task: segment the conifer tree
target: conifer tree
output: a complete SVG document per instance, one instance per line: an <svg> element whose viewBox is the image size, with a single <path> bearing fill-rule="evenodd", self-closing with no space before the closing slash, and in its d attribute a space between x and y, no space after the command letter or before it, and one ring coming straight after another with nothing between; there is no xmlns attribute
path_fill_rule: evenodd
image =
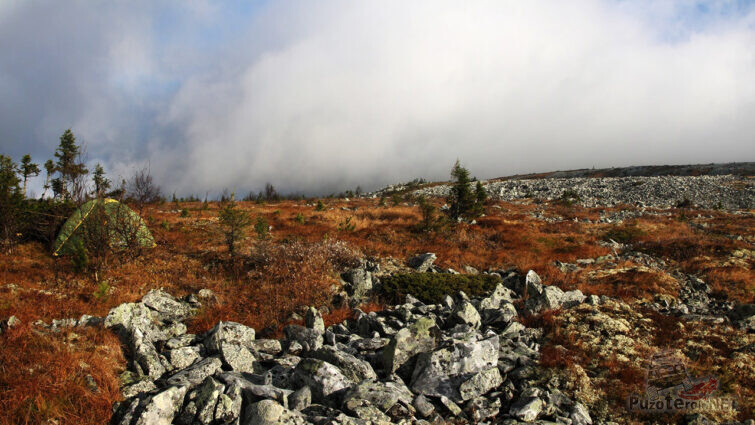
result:
<svg viewBox="0 0 755 425"><path fill-rule="evenodd" d="M76 138L70 129L67 129L60 138L60 143L54 155L57 159L56 166L56 170L60 175L60 179L58 184L61 196L65 199L74 199L78 201L82 199L84 190L83 177L89 172L81 160L81 148L76 143Z"/></svg>
<svg viewBox="0 0 755 425"><path fill-rule="evenodd" d="M22 157L20 169L23 180L23 195L26 196L27 194L27 182L29 177L33 177L39 175L40 171L38 164L32 162L31 157L28 153Z"/></svg>
<svg viewBox="0 0 755 425"><path fill-rule="evenodd" d="M105 177L105 172L102 166L98 163L95 168L93 175L93 182L95 186L94 196L98 198L102 198L111 186L111 181Z"/></svg>
<svg viewBox="0 0 755 425"><path fill-rule="evenodd" d="M51 177L55 171L55 166L54 162L50 159L45 162L44 166L45 172L46 170L45 182L43 186L44 191L43 192L41 198L44 198L47 190L51 189Z"/></svg>
<svg viewBox="0 0 755 425"><path fill-rule="evenodd" d="M475 198L469 186L470 182L469 171L460 164L458 159L451 171L451 176L455 180L451 189L450 208L449 213L453 219L466 218L470 215L475 205Z"/></svg>

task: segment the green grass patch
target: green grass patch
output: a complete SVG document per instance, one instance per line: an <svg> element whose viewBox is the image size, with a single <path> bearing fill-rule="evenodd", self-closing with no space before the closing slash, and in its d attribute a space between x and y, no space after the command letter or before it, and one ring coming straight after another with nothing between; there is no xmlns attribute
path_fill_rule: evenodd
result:
<svg viewBox="0 0 755 425"><path fill-rule="evenodd" d="M406 295L410 294L425 303L432 304L438 303L446 295L453 295L462 290L469 296L480 296L485 295L492 291L500 281L498 277L490 275L465 275L430 273L404 273L382 278L382 289L387 301L395 304L403 302Z"/></svg>

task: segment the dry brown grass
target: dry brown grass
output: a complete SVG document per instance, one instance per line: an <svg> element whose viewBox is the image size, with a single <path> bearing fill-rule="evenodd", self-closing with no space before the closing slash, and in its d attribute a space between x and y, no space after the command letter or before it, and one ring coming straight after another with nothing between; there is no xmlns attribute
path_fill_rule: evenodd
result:
<svg viewBox="0 0 755 425"><path fill-rule="evenodd" d="M0 408L3 413L0 417L0 424L42 424L53 418L60 423L83 424L106 424L112 413L112 403L121 398L117 374L125 366L118 339L108 331L91 329L50 335L38 334L26 324L0 336ZM90 387L87 376L94 380L96 387Z"/></svg>
<svg viewBox="0 0 755 425"><path fill-rule="evenodd" d="M378 200L359 199L350 201L325 200L326 211L316 211L315 205L292 201L264 204L238 202L252 217L263 216L272 226L271 239L261 244L250 227L242 250L246 259L240 264L229 264L224 243L216 229L218 204L213 202L203 211L201 202L180 204L190 215L182 218L172 204L147 206L143 215L159 245L138 258L113 264L104 276L111 290L104 296L95 295L97 286L90 276L75 275L67 259L52 259L44 246L34 243L21 244L12 254L0 253L0 319L16 314L25 326L0 336L0 423L42 423L51 418L67 424L105 423L111 403L119 397L115 377L124 363L116 339L106 331L76 331L78 338L69 343L67 335L40 335L29 329L31 322L91 314L102 316L119 303L136 301L152 289L160 287L179 297L208 287L218 295L219 303L205 306L189 326L192 332L203 332L220 320L235 320L253 327L262 335L278 336L289 315L302 305L328 305L330 286L339 284L337 273L357 256L392 257L402 261L419 252L436 252L439 266L460 269L466 264L481 269L515 266L523 271L534 269L548 284L629 299L654 291L662 293L674 290L660 277L642 271L615 278L591 280L588 271L566 275L551 264L556 260L567 262L609 254L611 250L597 243L609 225L564 221L551 224L528 216L544 205L494 202L474 227L464 224L432 233L421 233L414 230L421 217L417 206L378 206ZM741 301L752 301L755 278L751 267L720 266L733 250L747 246L746 242L736 241L726 235L754 236L755 219L711 211L708 232L695 229L677 217L642 217L636 224L645 234L637 241L647 249L669 257L685 270L701 273L716 291ZM596 220L601 210L564 205L545 206L548 215ZM76 365L84 360L102 392L90 393ZM327 325L352 317L352 309L334 309L324 317ZM560 362L580 362L574 341L564 340L560 343L569 350ZM338 229L349 218L354 230ZM383 308L374 304L365 310Z"/></svg>

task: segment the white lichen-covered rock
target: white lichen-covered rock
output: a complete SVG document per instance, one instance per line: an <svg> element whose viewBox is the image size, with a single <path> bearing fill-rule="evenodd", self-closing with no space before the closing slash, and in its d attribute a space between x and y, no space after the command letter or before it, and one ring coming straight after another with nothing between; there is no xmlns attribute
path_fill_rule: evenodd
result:
<svg viewBox="0 0 755 425"><path fill-rule="evenodd" d="M168 385L180 386L192 388L198 385L208 377L213 375L221 369L222 363L220 359L216 357L208 357L193 364L187 368L176 373L166 380Z"/></svg>
<svg viewBox="0 0 755 425"><path fill-rule="evenodd" d="M452 323L465 324L473 328L479 328L481 325L481 316L472 304L466 300L458 303L451 315Z"/></svg>
<svg viewBox="0 0 755 425"><path fill-rule="evenodd" d="M331 346L324 346L309 355L313 358L320 359L338 367L344 375L356 382L368 379L376 379L377 377L369 362L360 359L348 353Z"/></svg>
<svg viewBox="0 0 755 425"><path fill-rule="evenodd" d="M498 335L484 340L467 342L458 342L451 346L428 353L424 353L419 356L411 381L411 389L416 393L431 396L444 396L457 402L464 400L459 390L461 384L479 372L493 368L497 365L499 348L500 348Z"/></svg>
<svg viewBox="0 0 755 425"><path fill-rule="evenodd" d="M146 401L143 409L136 420L135 425L170 425L183 403L183 399L188 389L182 386L178 387L172 386L154 395Z"/></svg>
<svg viewBox="0 0 755 425"><path fill-rule="evenodd" d="M347 412L357 412L366 405L372 406L376 408L381 412L389 415L395 410L401 410L393 408L398 404L410 414L414 412L414 408L412 404L414 396L410 390L404 385L398 382L378 382L370 380L366 380L350 388L344 396L342 405Z"/></svg>
<svg viewBox="0 0 755 425"><path fill-rule="evenodd" d="M437 344L437 336L435 335L437 328L435 321L427 316L419 319L411 325L398 331L393 337L383 351L383 362L384 366L388 372L392 373L399 369L405 363L418 354L433 350Z"/></svg>
<svg viewBox="0 0 755 425"><path fill-rule="evenodd" d="M258 402L250 404L246 409L244 413L244 420L242 423L246 425L304 425L307 421L298 413L287 409L273 400L263 400Z"/></svg>
<svg viewBox="0 0 755 425"><path fill-rule="evenodd" d="M196 388L196 397L194 401L197 409L195 421L204 425L208 425L214 421L216 406L219 398L226 386L209 376L201 385Z"/></svg>
<svg viewBox="0 0 755 425"><path fill-rule="evenodd" d="M256 360L254 356L246 346L239 344L228 342L221 342L218 353L224 364L232 371L254 373L254 364Z"/></svg>
<svg viewBox="0 0 755 425"><path fill-rule="evenodd" d="M161 290L152 290L142 298L142 302L144 305L157 312L162 320L182 320L188 317L191 313L191 308L187 303L179 302L171 295Z"/></svg>
<svg viewBox="0 0 755 425"><path fill-rule="evenodd" d="M255 337L255 330L251 328L235 322L220 322L206 334L204 344L209 353L218 353L221 349L222 343L229 343L241 345L247 347L251 347Z"/></svg>
<svg viewBox="0 0 755 425"><path fill-rule="evenodd" d="M192 364L200 358L200 351L198 347L191 346L182 347L173 349L168 352L168 358L172 366L176 369L184 369Z"/></svg>
<svg viewBox="0 0 755 425"><path fill-rule="evenodd" d="M484 394L499 386L503 383L503 379L498 368L496 366L477 373L467 380L461 383L459 387L459 392L462 400L469 400Z"/></svg>
<svg viewBox="0 0 755 425"><path fill-rule="evenodd" d="M524 422L534 422L540 414L545 406L545 403L539 397L528 397L530 398L519 399L510 407L509 414Z"/></svg>
<svg viewBox="0 0 755 425"><path fill-rule="evenodd" d="M555 286L546 286L539 295L529 298L525 303L525 307L532 315L547 310L551 310L559 308L561 305L561 301L564 296L564 292L559 288Z"/></svg>
<svg viewBox="0 0 755 425"><path fill-rule="evenodd" d="M294 381L311 388L314 399L322 402L332 395L348 388L355 383L355 382L344 375L336 366L321 360L305 358L298 363L294 371L293 377Z"/></svg>

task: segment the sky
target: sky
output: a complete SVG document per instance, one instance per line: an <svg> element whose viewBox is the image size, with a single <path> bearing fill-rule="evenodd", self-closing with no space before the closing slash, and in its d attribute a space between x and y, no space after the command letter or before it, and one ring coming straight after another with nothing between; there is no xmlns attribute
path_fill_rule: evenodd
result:
<svg viewBox="0 0 755 425"><path fill-rule="evenodd" d="M88 164L101 163L116 182L147 166L164 192L182 195L258 191L269 181L284 193L326 194L360 186L367 190L417 178L446 181L457 158L478 178L567 169L639 165L755 161L755 1L613 0L534 1L506 0L464 2L439 0L201 1L138 0L114 1L1 0L0 5L0 152L16 159L29 152L39 164L52 156L63 130L70 128L85 147ZM40 177L30 186L39 192Z"/></svg>

